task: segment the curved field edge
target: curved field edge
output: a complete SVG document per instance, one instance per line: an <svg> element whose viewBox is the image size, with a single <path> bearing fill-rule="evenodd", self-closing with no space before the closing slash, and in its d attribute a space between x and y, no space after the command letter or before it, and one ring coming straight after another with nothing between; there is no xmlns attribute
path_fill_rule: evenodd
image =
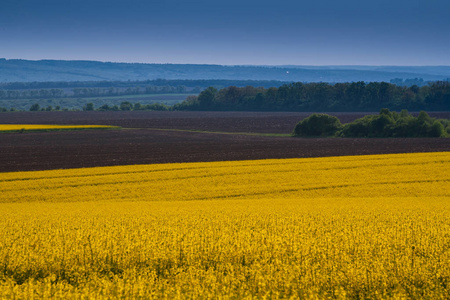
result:
<svg viewBox="0 0 450 300"><path fill-rule="evenodd" d="M450 174L449 170L450 152L425 153L356 156L290 159L271 159L263 160L139 165L43 171L0 173L0 182L1 202L31 202L35 201L54 202L102 201L167 201L223 199L235 198L290 197L310 198L315 197L396 197L427 196L450 197Z"/></svg>
<svg viewBox="0 0 450 300"><path fill-rule="evenodd" d="M117 126L101 125L55 125L23 124L0 124L0 133L17 132L38 132L55 131L78 130L97 130L104 129L102 130L109 129L121 129Z"/></svg>

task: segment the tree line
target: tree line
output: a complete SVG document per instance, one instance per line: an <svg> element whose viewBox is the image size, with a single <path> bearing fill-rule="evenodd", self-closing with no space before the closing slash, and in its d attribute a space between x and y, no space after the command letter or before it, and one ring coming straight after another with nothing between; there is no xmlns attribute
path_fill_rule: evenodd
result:
<svg viewBox="0 0 450 300"><path fill-rule="evenodd" d="M138 110L143 111L143 110L156 111L165 111L172 110L172 107L164 104L158 103L146 104L142 104L138 102L132 103L128 101L120 102L120 105L116 105L104 104L98 107L95 107L94 103L90 102L83 106L82 110L85 111L134 111ZM30 106L29 111L69 111L69 108L63 108L59 105L55 106L50 105L44 106L39 105L38 103L35 103ZM18 110L14 108L8 109L0 106L0 112L13 112ZM76 111L80 109L70 109L72 111Z"/></svg>
<svg viewBox="0 0 450 300"><path fill-rule="evenodd" d="M393 137L446 137L450 136L450 119L441 119L431 118L425 111L421 111L416 118L415 116L408 114L407 110L403 110L399 113L389 111L389 109L383 108L378 115L369 115L346 124L342 124L337 117L326 114L313 114L298 123L293 130L293 135L299 137L335 136L338 137L376 137L380 138Z"/></svg>
<svg viewBox="0 0 450 300"><path fill-rule="evenodd" d="M394 110L405 109L416 111L421 110L429 110L446 111L450 110L450 83L446 81L433 82L421 87L414 85L410 87L383 82L374 82L366 83L361 81L359 82L330 84L326 83L301 83L301 82L286 84L279 87L261 88L249 86L241 88L232 86L218 90L214 87L210 87L201 92L198 96L190 96L185 101L174 106L174 110L237 110L248 111L252 110L259 111L379 111L382 107Z"/></svg>
<svg viewBox="0 0 450 300"><path fill-rule="evenodd" d="M174 80L156 79L158 80L134 81L91 81L61 82L22 82L0 83L0 99L37 99L52 98L75 97L89 97L152 94L189 93L199 93L204 89L210 86L217 88L223 88L229 86L238 86L243 87L248 85L255 86L260 86L268 88L273 86L278 87L287 82L275 81L231 80Z"/></svg>
<svg viewBox="0 0 450 300"><path fill-rule="evenodd" d="M218 111L222 110L235 111L309 111L314 112L327 111L331 112L358 111L377 111L384 107L393 110L406 109L412 111L426 110L431 111L450 111L450 82L446 81L433 82L421 87L414 85L409 87L383 82L374 82L366 83L362 81L358 82L329 84L330 83L292 83L270 88L249 86L241 87L231 86L220 89L211 86L202 91L198 96L189 96L183 101L172 106L159 104L142 105L138 103L127 103L113 106L106 104L95 108L90 103L86 110L181 110ZM118 91L113 88L96 90L97 88L75 90L78 96L83 97L98 93L113 95ZM65 110L58 107L54 108L50 106L40 107L33 104L30 109L34 111L43 110ZM123 92L138 94L142 92L140 89L128 88ZM149 86L144 93L151 93ZM0 111L7 111L4 107Z"/></svg>
<svg viewBox="0 0 450 300"><path fill-rule="evenodd" d="M198 93L202 90L199 88L190 89L185 86L147 86L143 87L127 87L129 88L113 87L104 88L98 87L86 87L74 88L69 90L59 89L41 89L37 90L33 89L29 90L0 90L0 99L4 100L27 99L46 99L51 98L51 99L75 97L79 98L113 96L116 96L150 94L173 94L194 93Z"/></svg>

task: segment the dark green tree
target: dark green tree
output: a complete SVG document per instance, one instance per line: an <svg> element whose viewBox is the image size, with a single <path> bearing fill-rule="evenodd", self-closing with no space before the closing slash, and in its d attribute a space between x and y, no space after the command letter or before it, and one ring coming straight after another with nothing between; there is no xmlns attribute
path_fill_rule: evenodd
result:
<svg viewBox="0 0 450 300"><path fill-rule="evenodd" d="M313 114L308 117L302 121L297 124L294 129L293 135L301 137L322 136L334 136L342 127L341 123L337 117L324 114Z"/></svg>
<svg viewBox="0 0 450 300"><path fill-rule="evenodd" d="M216 88L212 87L208 87L208 88L201 92L198 97L198 101L201 108L207 108L211 106L212 106L215 96L216 95L218 91Z"/></svg>
<svg viewBox="0 0 450 300"><path fill-rule="evenodd" d="M100 106L98 110L102 111L106 111L111 110L110 106L107 104L103 104L105 105Z"/></svg>
<svg viewBox="0 0 450 300"><path fill-rule="evenodd" d="M127 101L123 102L120 105L120 110L125 111L129 111L133 109L133 104Z"/></svg>
<svg viewBox="0 0 450 300"><path fill-rule="evenodd" d="M40 105L38 103L36 103L32 105L31 104L30 111L39 111L40 109Z"/></svg>
<svg viewBox="0 0 450 300"><path fill-rule="evenodd" d="M91 101L90 103L87 103L83 108L84 111L93 111L94 109L94 105Z"/></svg>

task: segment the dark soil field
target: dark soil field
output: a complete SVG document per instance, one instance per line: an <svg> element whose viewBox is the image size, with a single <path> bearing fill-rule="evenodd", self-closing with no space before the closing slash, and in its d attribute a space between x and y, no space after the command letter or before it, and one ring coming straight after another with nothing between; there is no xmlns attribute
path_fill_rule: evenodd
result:
<svg viewBox="0 0 450 300"><path fill-rule="evenodd" d="M229 132L277 133L290 134L298 122L310 115L310 113L286 112L191 112L171 111L159 112L155 111L103 112L96 111L88 112L81 112L27 112L5 113L0 114L0 124L58 124L63 125L67 124L74 125L110 125L119 126L127 128L155 128L212 131ZM329 113L338 117L342 123L347 123L370 113ZM441 118L450 118L450 112L431 112L429 116Z"/></svg>
<svg viewBox="0 0 450 300"><path fill-rule="evenodd" d="M233 132L274 133L290 133L297 122L308 115L304 113L257 113L235 112L48 112L26 113L0 113L0 124L83 124L114 125L126 128L121 130L64 131L52 132L8 133L0 134L0 172L38 170L135 164L145 164L258 159L354 155L419 152L450 151L450 139L436 138L361 139L335 138L301 138L210 133L158 130L151 128ZM365 115L362 113L341 113L336 115L345 123ZM450 113L430 113L431 116L449 118Z"/></svg>

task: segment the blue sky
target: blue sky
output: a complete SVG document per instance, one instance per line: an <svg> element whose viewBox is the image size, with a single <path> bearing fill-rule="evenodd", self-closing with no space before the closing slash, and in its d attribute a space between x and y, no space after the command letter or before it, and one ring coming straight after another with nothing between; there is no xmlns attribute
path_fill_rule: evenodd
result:
<svg viewBox="0 0 450 300"><path fill-rule="evenodd" d="M399 0L357 1L353 0L277 1L230 0L226 1L202 0L185 1L103 0L2 0L0 11L0 58L92 60L123 62L164 63L187 63L241 65L257 64L262 65L450 65L450 0L409 1Z"/></svg>

